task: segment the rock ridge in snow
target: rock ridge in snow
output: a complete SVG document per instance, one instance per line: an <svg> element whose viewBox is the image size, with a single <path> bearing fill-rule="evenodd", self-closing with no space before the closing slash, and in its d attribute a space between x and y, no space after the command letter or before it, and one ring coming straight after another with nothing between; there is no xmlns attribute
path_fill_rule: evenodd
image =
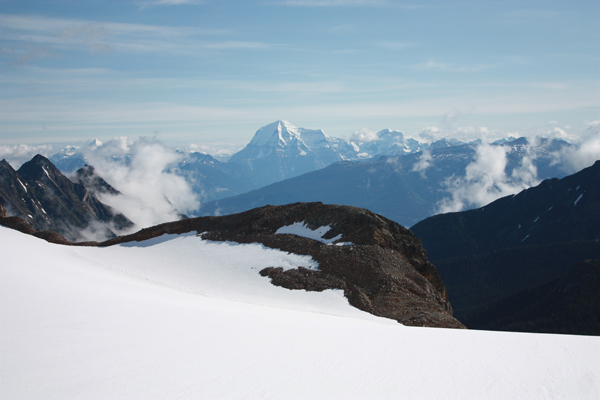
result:
<svg viewBox="0 0 600 400"><path fill-rule="evenodd" d="M195 231L205 239L214 241L244 243L260 243L268 247L295 254L311 256L319 265L318 270L300 269L286 270L265 265L262 274L271 278L274 284L292 289L314 290L341 289L352 305L375 315L394 319L406 325L463 328L462 324L452 317L452 307L448 301L445 287L434 265L430 263L420 241L410 231L398 224L367 210L349 206L327 205L320 203L296 203L282 206L267 206L232 215L216 217L200 217L163 224L142 230L135 234L112 239L98 245L106 246L135 241L143 241L165 234L182 234ZM311 231L315 231L325 226L331 227L326 232L318 234L319 238L309 238L292 233L283 234L281 229L299 223ZM323 242L340 243L347 244L342 246L327 244Z"/></svg>

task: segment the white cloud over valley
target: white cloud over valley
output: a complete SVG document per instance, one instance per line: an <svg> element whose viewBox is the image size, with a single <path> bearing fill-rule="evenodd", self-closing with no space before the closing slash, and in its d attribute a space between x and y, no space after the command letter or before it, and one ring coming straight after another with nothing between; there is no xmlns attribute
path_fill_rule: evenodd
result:
<svg viewBox="0 0 600 400"><path fill-rule="evenodd" d="M477 147L475 159L466 167L464 176L453 176L445 182L446 190L450 194L437 204L437 213L457 212L470 208L481 207L499 198L517 193L539 183L537 176L537 170L533 162L533 157L529 155L524 156L521 164L513 170L511 174L507 174L506 169L508 163L507 154L509 148L502 146L494 146L487 144L482 144Z"/></svg>
<svg viewBox="0 0 600 400"><path fill-rule="evenodd" d="M144 138L131 138L121 137L96 147L89 147L83 151L89 164L94 166L98 175L105 179L110 185L121 192L123 196L100 195L100 200L130 218L135 224L135 230L179 219L181 215L195 210L201 205L186 180L171 170L182 158L181 154L157 141Z"/></svg>

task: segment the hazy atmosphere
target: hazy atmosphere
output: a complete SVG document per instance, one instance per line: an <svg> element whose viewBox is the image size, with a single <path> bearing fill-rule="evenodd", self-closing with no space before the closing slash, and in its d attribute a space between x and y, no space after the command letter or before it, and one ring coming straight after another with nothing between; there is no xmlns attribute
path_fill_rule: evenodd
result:
<svg viewBox="0 0 600 400"><path fill-rule="evenodd" d="M496 2L442 1L406 2L387 0L300 0L230 1L191 0L89 1L18 1L0 0L0 141L4 153L17 150L16 145L62 144L126 136L147 136L180 146L194 145L210 153L223 149L244 147L258 128L278 119L288 120L297 126L324 130L327 135L344 138L355 137L390 127L422 140L445 136L467 139L541 135L578 139L600 115L600 31L598 27L599 3L595 1L508 1Z"/></svg>

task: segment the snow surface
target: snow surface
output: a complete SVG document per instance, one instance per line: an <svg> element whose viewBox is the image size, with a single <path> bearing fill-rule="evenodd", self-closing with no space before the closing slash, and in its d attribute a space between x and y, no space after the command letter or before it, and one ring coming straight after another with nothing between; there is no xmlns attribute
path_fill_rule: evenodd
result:
<svg viewBox="0 0 600 400"><path fill-rule="evenodd" d="M17 178L17 180L21 185L25 191L26 192L28 192L26 186L20 181L21 180Z"/></svg>
<svg viewBox="0 0 600 400"><path fill-rule="evenodd" d="M577 206L577 204L581 199L583 197L583 193L575 200L574 205L575 206Z"/></svg>
<svg viewBox="0 0 600 400"><path fill-rule="evenodd" d="M0 226L3 255L0 270L0 399L27 399L403 399L600 399L600 337L510 333L407 327L351 308L338 290L315 293L288 290L272 286L267 278L256 277L259 267L282 264L301 265L308 259L254 245L206 242L193 235L161 237L145 242L107 248L70 247L51 244Z"/></svg>
<svg viewBox="0 0 600 400"><path fill-rule="evenodd" d="M275 233L278 234L293 234L298 236L320 241L325 244L331 244L336 241L341 239L342 235L340 234L330 239L324 239L323 236L331 229L330 225L320 227L314 230L310 229L305 222L295 222L294 224L285 226L278 229ZM347 242L343 244L352 244Z"/></svg>

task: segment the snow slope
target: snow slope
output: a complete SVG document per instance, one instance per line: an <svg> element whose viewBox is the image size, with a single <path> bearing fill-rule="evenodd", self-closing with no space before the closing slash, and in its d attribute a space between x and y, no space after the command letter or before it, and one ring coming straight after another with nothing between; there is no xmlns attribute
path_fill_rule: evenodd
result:
<svg viewBox="0 0 600 400"><path fill-rule="evenodd" d="M315 399L435 399L593 399L600 398L600 338L405 327L391 321L377 318L350 307L339 291L312 293L276 288L256 272L263 267L309 265L313 260L253 245L205 242L193 235L162 237L146 242L108 248L85 248L54 245L0 226L2 253L0 272L0 399L254 399L258 398Z"/></svg>

